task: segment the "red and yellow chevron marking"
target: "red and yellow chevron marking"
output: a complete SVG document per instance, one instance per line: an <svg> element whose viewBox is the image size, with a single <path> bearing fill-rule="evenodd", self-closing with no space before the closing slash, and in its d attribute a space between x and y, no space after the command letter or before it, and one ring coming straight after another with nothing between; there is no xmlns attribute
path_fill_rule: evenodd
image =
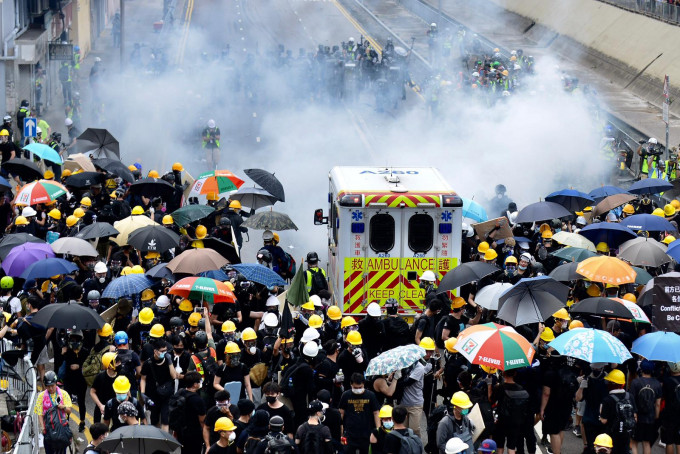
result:
<svg viewBox="0 0 680 454"><path fill-rule="evenodd" d="M420 203L432 203L438 208L441 204L440 194L405 194L383 193L365 194L365 206L370 206L371 204L382 203L387 204L387 207L398 207L403 205L409 207L416 207Z"/></svg>

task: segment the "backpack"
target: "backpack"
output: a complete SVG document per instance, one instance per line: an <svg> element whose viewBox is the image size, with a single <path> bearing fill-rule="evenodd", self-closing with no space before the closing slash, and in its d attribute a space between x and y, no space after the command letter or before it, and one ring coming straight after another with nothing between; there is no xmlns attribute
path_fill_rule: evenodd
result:
<svg viewBox="0 0 680 454"><path fill-rule="evenodd" d="M287 436L280 434L276 436L268 436L264 439L267 443L267 447L265 449L265 454L292 454L293 450L290 441Z"/></svg>
<svg viewBox="0 0 680 454"><path fill-rule="evenodd" d="M398 454L421 454L424 448L421 440L414 434L412 429L409 428L407 434L403 435L396 430L392 430L390 433L396 436L401 441L400 449Z"/></svg>
<svg viewBox="0 0 680 454"><path fill-rule="evenodd" d="M117 350L118 355L117 358L121 360L121 365L120 374L125 375L136 390L136 372L132 359L133 358L131 350Z"/></svg>
<svg viewBox="0 0 680 454"><path fill-rule="evenodd" d="M295 276L297 269L296 262L293 256L285 252L284 252L287 262L287 268L285 272L287 278L291 279Z"/></svg>
<svg viewBox="0 0 680 454"><path fill-rule="evenodd" d="M45 443L51 446L53 450L58 451L63 450L70 445L73 435L69 425L69 417L56 406L53 406L47 410L43 417L45 428L45 433L44 437Z"/></svg>
<svg viewBox="0 0 680 454"><path fill-rule="evenodd" d="M259 438L249 436L245 442L243 450L244 454L253 454L255 451L261 439Z"/></svg>
<svg viewBox="0 0 680 454"><path fill-rule="evenodd" d="M514 426L518 426L527 420L529 414L530 402L530 395L525 389L517 390L511 390L505 389L503 394L505 394L499 409L499 418L506 424Z"/></svg>
<svg viewBox="0 0 680 454"><path fill-rule="evenodd" d="M563 368L559 370L560 384L560 393L567 399L573 399L579 387L579 383L575 374L571 369L567 368Z"/></svg>
<svg viewBox="0 0 680 454"><path fill-rule="evenodd" d="M425 452L429 454L438 454L439 450L436 444L436 435L439 423L448 413L445 405L439 405L432 410L427 421L427 428L428 442L425 446Z"/></svg>
<svg viewBox="0 0 680 454"><path fill-rule="evenodd" d="M615 394L611 394L615 401L616 411L616 418L612 427L614 433L631 433L635 427L636 423L633 406L629 394L626 392L623 397L619 398Z"/></svg>
<svg viewBox="0 0 680 454"><path fill-rule="evenodd" d="M437 347L444 350L445 346L443 339L442 341L443 330L449 319L448 315L441 318L435 327L435 336L434 340Z"/></svg>
<svg viewBox="0 0 680 454"><path fill-rule="evenodd" d="M91 387L96 377L101 370L101 361L103 354L110 350L108 345L98 352L92 349L84 362L82 366L82 373L89 387Z"/></svg>
<svg viewBox="0 0 680 454"><path fill-rule="evenodd" d="M307 422L304 423L307 427L307 431L304 438L301 442L300 447L302 454L324 454L325 450L325 442L321 431L324 426L320 425L311 425Z"/></svg>
<svg viewBox="0 0 680 454"><path fill-rule="evenodd" d="M180 433L187 427L186 414L186 390L182 389L171 396L168 403L169 421L169 428L174 431Z"/></svg>
<svg viewBox="0 0 680 454"><path fill-rule="evenodd" d="M418 325L424 317L427 321L423 330L423 337L426 336L426 331L427 333L429 327L433 321L431 317L427 317L424 313L417 317L412 324L409 329L409 338L411 341L411 343L415 343L415 337L417 330Z"/></svg>
<svg viewBox="0 0 680 454"><path fill-rule="evenodd" d="M665 408L669 410L673 415L680 416L680 382L672 378L670 380L675 383L672 394L673 398L669 400L667 399L665 403Z"/></svg>
<svg viewBox="0 0 680 454"><path fill-rule="evenodd" d="M295 363L286 367L281 375L281 380L279 384L281 388L281 393L286 397L291 398L295 396L294 375L297 371L299 369L306 364L303 359L300 359Z"/></svg>
<svg viewBox="0 0 680 454"><path fill-rule="evenodd" d="M216 359L216 353L213 348L209 348L209 354L205 357L196 354L191 356L192 361L196 369L203 377L203 388L212 388L213 383L218 367Z"/></svg>
<svg viewBox="0 0 680 454"><path fill-rule="evenodd" d="M639 414L650 415L655 413L656 393L650 385L647 384L639 390L636 397L635 403Z"/></svg>
<svg viewBox="0 0 680 454"><path fill-rule="evenodd" d="M307 272L311 273L311 289L309 293L311 295L317 294L321 290L328 290L328 284L325 276L323 272L319 267L315 269L308 269Z"/></svg>

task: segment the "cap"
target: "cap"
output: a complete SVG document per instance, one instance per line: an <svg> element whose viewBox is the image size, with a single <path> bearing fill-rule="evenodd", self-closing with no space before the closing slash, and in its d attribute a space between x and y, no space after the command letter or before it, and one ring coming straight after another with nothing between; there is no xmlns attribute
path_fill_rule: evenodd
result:
<svg viewBox="0 0 680 454"><path fill-rule="evenodd" d="M491 439L484 439L477 450L483 452L488 453L492 453L496 452L497 448L497 445L495 441Z"/></svg>

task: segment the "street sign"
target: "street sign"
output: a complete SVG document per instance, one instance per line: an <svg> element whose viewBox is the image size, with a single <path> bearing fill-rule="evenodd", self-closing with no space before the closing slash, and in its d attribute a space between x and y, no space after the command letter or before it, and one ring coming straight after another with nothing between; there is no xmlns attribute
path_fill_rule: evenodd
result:
<svg viewBox="0 0 680 454"><path fill-rule="evenodd" d="M32 117L24 117L23 134L24 137L36 137L37 131L37 122L36 118Z"/></svg>
<svg viewBox="0 0 680 454"><path fill-rule="evenodd" d="M67 61L69 60L73 60L73 44L51 43L49 45L49 60L63 60Z"/></svg>

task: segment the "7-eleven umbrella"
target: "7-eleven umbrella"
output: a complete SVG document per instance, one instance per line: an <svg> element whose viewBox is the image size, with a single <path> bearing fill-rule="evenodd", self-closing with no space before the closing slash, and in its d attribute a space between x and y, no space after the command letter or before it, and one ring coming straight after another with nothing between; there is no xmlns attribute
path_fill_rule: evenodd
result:
<svg viewBox="0 0 680 454"><path fill-rule="evenodd" d="M632 322L647 323L651 323L648 317L645 313L637 304L627 300L620 298L610 298L611 300L616 301L622 304L630 311L633 316Z"/></svg>
<svg viewBox="0 0 680 454"><path fill-rule="evenodd" d="M236 301L236 297L228 287L223 283L219 281L205 277L187 277L177 282L170 288L169 293L188 299L206 301L214 303L224 302L228 302L232 303Z"/></svg>
<svg viewBox="0 0 680 454"><path fill-rule="evenodd" d="M502 370L506 370L530 366L535 353L534 349L528 341L511 327L499 325L494 323L488 323L469 327L459 334L455 347L465 358L473 364L484 365Z"/></svg>
<svg viewBox="0 0 680 454"><path fill-rule="evenodd" d="M14 203L24 205L32 205L52 202L62 195L66 194L68 191L63 185L57 182L49 180L40 180L28 184L22 187L17 194Z"/></svg>
<svg viewBox="0 0 680 454"><path fill-rule="evenodd" d="M194 183L191 191L192 193L205 194L212 192L219 194L223 194L229 192L238 190L244 182L230 171L226 170L216 170L214 171L204 173L198 176Z"/></svg>
<svg viewBox="0 0 680 454"><path fill-rule="evenodd" d="M637 273L631 266L618 258L607 256L599 256L589 258L580 263L576 271L580 275L584 276L592 281L617 285L635 282Z"/></svg>

